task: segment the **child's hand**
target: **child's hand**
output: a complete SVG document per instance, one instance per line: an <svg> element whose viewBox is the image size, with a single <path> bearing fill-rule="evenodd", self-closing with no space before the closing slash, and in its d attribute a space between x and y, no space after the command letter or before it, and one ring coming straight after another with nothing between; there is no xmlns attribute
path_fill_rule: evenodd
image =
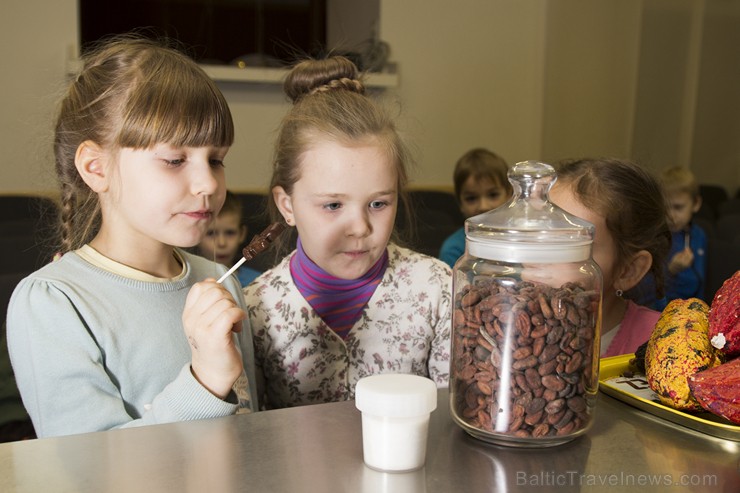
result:
<svg viewBox="0 0 740 493"><path fill-rule="evenodd" d="M694 258L693 252L688 247L683 250L675 254L670 260L668 268L670 273L674 275L688 268L692 265Z"/></svg>
<svg viewBox="0 0 740 493"><path fill-rule="evenodd" d="M182 318L185 334L191 347L192 357L191 369L196 379L213 394L223 399L230 393L233 384L241 374L243 367L241 356L234 343L232 331L241 331L241 321L246 318L246 314L235 302L229 291L211 278L193 286L188 294Z"/></svg>

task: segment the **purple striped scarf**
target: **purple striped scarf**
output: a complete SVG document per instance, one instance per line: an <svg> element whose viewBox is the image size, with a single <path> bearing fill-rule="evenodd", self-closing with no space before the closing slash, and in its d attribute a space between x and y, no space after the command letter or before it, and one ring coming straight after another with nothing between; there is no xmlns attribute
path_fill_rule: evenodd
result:
<svg viewBox="0 0 740 493"><path fill-rule="evenodd" d="M388 254L386 250L383 255L364 275L357 279L347 280L335 277L325 271L317 265L306 255L299 238L297 244L297 252L290 260L290 270L293 280L301 294L327 325L344 340L356 322L361 317L365 307L382 279L388 263Z"/></svg>

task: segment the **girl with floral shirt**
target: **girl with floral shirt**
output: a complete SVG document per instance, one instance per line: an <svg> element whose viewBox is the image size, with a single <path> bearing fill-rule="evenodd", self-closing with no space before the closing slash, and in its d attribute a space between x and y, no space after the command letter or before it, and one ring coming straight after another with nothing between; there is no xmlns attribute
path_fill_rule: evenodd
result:
<svg viewBox="0 0 740 493"><path fill-rule="evenodd" d="M276 145L270 204L272 217L295 227L297 234L296 248L273 268L264 273L244 290L249 320L254 332L255 362L263 378L263 406L275 408L353 399L355 383L364 376L382 373L410 373L432 378L440 388L448 384L451 299L451 270L443 262L402 247L391 241L400 194L408 181L406 169L407 153L393 122L378 104L366 96L356 66L344 57L333 57L323 60L305 60L292 69L283 87L294 104L282 122ZM275 242L284 249L289 244L284 235Z"/></svg>

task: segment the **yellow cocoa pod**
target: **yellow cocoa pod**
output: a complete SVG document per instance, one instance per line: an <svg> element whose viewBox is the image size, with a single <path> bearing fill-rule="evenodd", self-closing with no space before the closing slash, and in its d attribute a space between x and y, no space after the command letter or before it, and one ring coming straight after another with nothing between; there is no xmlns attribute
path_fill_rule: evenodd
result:
<svg viewBox="0 0 740 493"><path fill-rule="evenodd" d="M688 378L698 372L721 364L719 352L710 344L708 323L709 306L702 300L695 298L685 299L672 300L663 311L652 333L647 345L645 357L646 378L651 389L656 393L663 404L681 410L700 410L701 406L691 393L688 382Z"/></svg>

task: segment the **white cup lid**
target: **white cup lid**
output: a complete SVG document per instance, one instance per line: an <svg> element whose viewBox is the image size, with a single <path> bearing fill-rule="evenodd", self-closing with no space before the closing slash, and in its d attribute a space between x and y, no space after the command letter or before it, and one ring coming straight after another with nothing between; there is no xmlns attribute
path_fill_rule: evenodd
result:
<svg viewBox="0 0 740 493"><path fill-rule="evenodd" d="M357 382L355 392L355 405L361 412L376 416L391 417L407 417L418 416L431 413L437 407L437 389L435 383L430 379L416 375L404 374L382 374L362 378Z"/></svg>

